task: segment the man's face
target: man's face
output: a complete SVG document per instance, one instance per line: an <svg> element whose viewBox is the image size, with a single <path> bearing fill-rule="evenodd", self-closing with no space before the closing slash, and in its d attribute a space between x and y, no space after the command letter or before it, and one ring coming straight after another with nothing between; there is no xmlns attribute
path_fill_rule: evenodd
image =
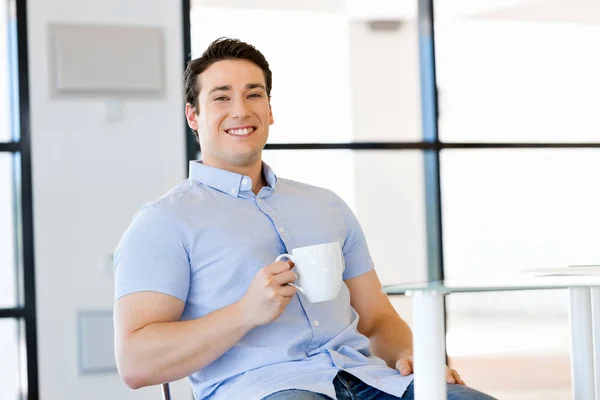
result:
<svg viewBox="0 0 600 400"><path fill-rule="evenodd" d="M201 87L196 108L186 104L186 115L189 126L198 131L202 154L202 159L205 164L224 169L249 166L260 162L262 151L268 139L269 126L274 122L265 86L264 74L258 66L246 60L223 60L214 63L199 75L197 84Z"/></svg>

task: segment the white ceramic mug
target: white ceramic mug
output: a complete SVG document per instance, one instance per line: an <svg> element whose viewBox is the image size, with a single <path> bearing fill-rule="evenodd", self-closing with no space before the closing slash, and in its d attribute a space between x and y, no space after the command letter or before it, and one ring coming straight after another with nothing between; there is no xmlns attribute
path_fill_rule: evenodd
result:
<svg viewBox="0 0 600 400"><path fill-rule="evenodd" d="M328 243L292 249L292 254L283 254L277 257L276 261L280 261L284 258L291 260L294 264L298 278L296 283L292 283L311 303L315 303L333 300L338 296L342 281L342 274L344 270L344 262L342 250L339 242L332 242Z"/></svg>

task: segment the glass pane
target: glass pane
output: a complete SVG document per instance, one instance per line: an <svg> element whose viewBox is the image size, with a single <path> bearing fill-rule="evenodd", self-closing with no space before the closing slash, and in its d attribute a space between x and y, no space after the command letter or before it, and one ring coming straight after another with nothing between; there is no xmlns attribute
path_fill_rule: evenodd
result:
<svg viewBox="0 0 600 400"><path fill-rule="evenodd" d="M9 153L0 153L0 308L14 307L16 304L16 294L17 270L15 230L15 193L13 167L13 156Z"/></svg>
<svg viewBox="0 0 600 400"><path fill-rule="evenodd" d="M10 319L0 319L0 349L2 349L0 360L0 390L1 398L8 400L15 399L13 400L21 399L19 375L20 368L19 359L18 324L16 320Z"/></svg>
<svg viewBox="0 0 600 400"><path fill-rule="evenodd" d="M549 307L533 312L516 312L501 309L489 310L485 313L475 312L463 305L481 303L488 305L498 301L496 297L489 293L467 294L453 294L447 297L447 348L450 365L458 371L467 384L500 399L513 400L550 399L571 399L570 347L570 337L568 315L561 311L569 305L566 290L558 296L561 303L560 312Z"/></svg>
<svg viewBox="0 0 600 400"><path fill-rule="evenodd" d="M18 91L16 45L16 29L15 6L14 1L0 0L0 115L7 116L0 119L0 142L6 142L11 141L17 130L15 124L17 120L18 113L16 109L18 102L17 95Z"/></svg>
<svg viewBox="0 0 600 400"><path fill-rule="evenodd" d="M488 150L444 150L441 155L441 171L445 276L449 279L493 280L494 276L530 268L600 263L600 249L597 244L600 215L597 172L600 166L600 151L576 149ZM449 295L447 304L449 327L447 340L451 363L459 369L466 382L502 399L570 398L568 310L568 292L564 290L509 292Z"/></svg>
<svg viewBox="0 0 600 400"><path fill-rule="evenodd" d="M212 40L222 36L238 38L256 46L266 57L273 72L272 104L275 122L271 128L270 143L378 141L415 141L421 139L420 118L417 30L413 19L401 24L371 24L366 20L355 20L349 18L342 1L338 7L321 2L282 2L279 10L272 1L269 7L250 1L244 9L229 6L217 7L194 3L191 12L191 40L193 57L198 57Z"/></svg>
<svg viewBox="0 0 600 400"><path fill-rule="evenodd" d="M600 264L600 248L598 244L598 228L600 224L600 192L598 184L598 172L600 168L600 151L576 149L538 150L444 150L441 155L441 171L445 275L448 279L477 278L488 281L497 275L529 268ZM537 313L546 308L559 309L566 313L564 298L554 291L488 294L476 302L468 302L463 305L470 310L488 313L494 310Z"/></svg>
<svg viewBox="0 0 600 400"><path fill-rule="evenodd" d="M344 199L356 214L363 228L379 276L383 284L388 284L423 280L426 276L426 254L423 168L424 163L422 153L418 151L379 151L319 150L312 151L302 150L268 150L263 153L264 160L271 165L278 176L327 188L334 191Z"/></svg>
<svg viewBox="0 0 600 400"><path fill-rule="evenodd" d="M600 120L597 116L597 94L600 90L600 53L595 50L600 39L599 11L594 2L579 2L568 9L558 8L556 1L520 2L475 2L460 4L453 2L436 1L436 55L440 104L440 137L443 141L486 142L600 142Z"/></svg>

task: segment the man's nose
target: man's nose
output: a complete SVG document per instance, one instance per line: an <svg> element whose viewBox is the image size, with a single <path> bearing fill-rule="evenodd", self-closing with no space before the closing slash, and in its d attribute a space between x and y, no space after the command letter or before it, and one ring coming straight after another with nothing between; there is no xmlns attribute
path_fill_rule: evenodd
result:
<svg viewBox="0 0 600 400"><path fill-rule="evenodd" d="M232 104L231 114L233 118L242 119L246 118L249 114L249 111L246 103L243 98L238 100L235 100Z"/></svg>

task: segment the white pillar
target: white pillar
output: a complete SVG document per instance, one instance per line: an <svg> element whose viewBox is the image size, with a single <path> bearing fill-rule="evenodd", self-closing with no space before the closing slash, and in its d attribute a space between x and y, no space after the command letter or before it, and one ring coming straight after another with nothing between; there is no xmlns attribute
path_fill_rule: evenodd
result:
<svg viewBox="0 0 600 400"><path fill-rule="evenodd" d="M594 353L595 389L596 400L600 400L600 338L597 336L600 335L600 288L595 287L591 289L592 325L592 337Z"/></svg>
<svg viewBox="0 0 600 400"><path fill-rule="evenodd" d="M571 359L572 391L574 400L587 400L595 398L594 377L594 364L592 328L591 291L589 288L575 288L570 288L570 312L569 316L570 320L571 338Z"/></svg>
<svg viewBox="0 0 600 400"><path fill-rule="evenodd" d="M444 320L443 293L434 291L416 291L411 293L413 300L413 335L414 369L415 379L414 383L415 395L415 400L447 400L446 385L445 338Z"/></svg>

